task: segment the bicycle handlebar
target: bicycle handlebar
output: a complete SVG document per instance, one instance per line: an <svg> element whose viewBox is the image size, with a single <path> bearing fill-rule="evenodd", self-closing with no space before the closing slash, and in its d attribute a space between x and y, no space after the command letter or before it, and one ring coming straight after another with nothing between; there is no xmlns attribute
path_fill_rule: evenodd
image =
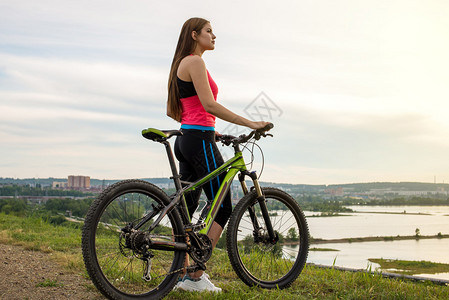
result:
<svg viewBox="0 0 449 300"><path fill-rule="evenodd" d="M266 133L268 131L274 127L273 123L269 123L269 124L262 128L251 131L251 133L247 135L244 134L237 137L230 135L223 135L217 136L217 141L221 141L224 144L228 146L232 144L237 145L249 141L253 136L255 140L259 140L261 137L272 136L274 136L273 135Z"/></svg>

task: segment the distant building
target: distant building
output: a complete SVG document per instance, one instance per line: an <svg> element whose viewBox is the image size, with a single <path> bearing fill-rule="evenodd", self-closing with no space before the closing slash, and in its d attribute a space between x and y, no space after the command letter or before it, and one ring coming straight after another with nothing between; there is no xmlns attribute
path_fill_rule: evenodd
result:
<svg viewBox="0 0 449 300"><path fill-rule="evenodd" d="M88 176L79 176L69 175L68 178L67 187L70 189L90 189L90 177Z"/></svg>
<svg viewBox="0 0 449 300"><path fill-rule="evenodd" d="M328 188L324 190L325 194L328 194L332 196L343 196L344 194L343 188L341 187L338 187L334 188Z"/></svg>
<svg viewBox="0 0 449 300"><path fill-rule="evenodd" d="M52 188L54 189L58 189L58 188L60 189L67 188L68 184L68 182L53 182L52 184Z"/></svg>

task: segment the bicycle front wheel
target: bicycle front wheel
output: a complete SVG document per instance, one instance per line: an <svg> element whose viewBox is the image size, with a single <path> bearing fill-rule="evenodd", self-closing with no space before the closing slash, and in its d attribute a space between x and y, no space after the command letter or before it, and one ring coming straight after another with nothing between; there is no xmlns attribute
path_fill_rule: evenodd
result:
<svg viewBox="0 0 449 300"><path fill-rule="evenodd" d="M234 270L242 281L250 286L259 286L263 288L286 288L299 276L305 264L308 253L308 227L304 214L294 199L289 195L281 190L273 188L262 188L269 214L269 221L278 237L278 241L274 243L269 241L266 223L262 215L256 192L253 191L244 196L236 206L228 224L227 237L227 251ZM254 216L255 220L250 216Z"/></svg>
<svg viewBox="0 0 449 300"><path fill-rule="evenodd" d="M185 256L185 251L166 251L150 249L143 249L147 246L141 237L148 233L148 227L156 220L164 206L170 201L167 195L159 188L147 182L139 180L127 180L116 183L105 190L93 203L86 216L82 237L82 248L85 265L91 279L97 288L107 297L111 299L160 299L168 293L176 283L179 273L183 267ZM184 231L181 220L177 211L173 209L150 234L151 240L184 242Z"/></svg>

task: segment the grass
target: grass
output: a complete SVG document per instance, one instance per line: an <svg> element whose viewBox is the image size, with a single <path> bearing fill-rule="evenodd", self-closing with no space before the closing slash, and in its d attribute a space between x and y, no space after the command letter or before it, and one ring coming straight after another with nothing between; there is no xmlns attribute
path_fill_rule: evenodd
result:
<svg viewBox="0 0 449 300"><path fill-rule="evenodd" d="M341 250L330 248L322 248L314 247L310 247L309 249L309 253L311 251L328 251L326 252L333 251L339 251Z"/></svg>
<svg viewBox="0 0 449 300"><path fill-rule="evenodd" d="M191 293L174 291L169 294L166 299L281 299L433 299L449 299L449 288L445 286L438 286L428 282L416 282L403 279L388 279L378 275L363 273L346 272L333 269L323 269L310 266L306 266L302 273L290 288L282 290L266 290L255 287L248 287L236 276L229 262L226 252L217 248L208 264L208 273L215 284L223 289L223 294ZM79 226L55 226L36 218L22 218L8 215L0 214L0 242L5 243L18 244L29 249L50 253L64 267L79 273L86 274L81 255L81 230ZM59 283L52 281L41 283L47 285Z"/></svg>
<svg viewBox="0 0 449 300"><path fill-rule="evenodd" d="M390 271L394 273L404 274L408 275L423 274L423 273L428 274L444 273L449 272L449 264L437 263L432 262L428 261L408 261L402 260L378 259L370 258L369 261L380 265L382 270L386 271Z"/></svg>
<svg viewBox="0 0 449 300"><path fill-rule="evenodd" d="M7 215L0 213L0 243L8 243L21 246L28 250L39 251L46 253L52 253L52 257L58 262L62 264L72 271L77 271L84 270L84 266L81 254L81 225L68 223L68 226L56 226L44 221L40 218L28 218Z"/></svg>
<svg viewBox="0 0 449 300"><path fill-rule="evenodd" d="M36 287L61 287L64 285L61 283L59 283L55 280L46 279L44 281L37 284L36 283Z"/></svg>

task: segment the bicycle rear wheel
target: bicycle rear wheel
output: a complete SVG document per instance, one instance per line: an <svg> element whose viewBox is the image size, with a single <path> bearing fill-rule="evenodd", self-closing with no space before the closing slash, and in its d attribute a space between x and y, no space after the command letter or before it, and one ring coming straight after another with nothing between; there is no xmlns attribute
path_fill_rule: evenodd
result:
<svg viewBox="0 0 449 300"><path fill-rule="evenodd" d="M86 268L91 279L97 288L107 297L111 299L157 299L161 298L171 291L183 266L185 257L185 251L166 251L150 249L146 251L141 251L146 245L138 238L140 233L146 232L148 228L158 217L162 208L169 203L169 199L165 193L157 187L147 182L139 180L126 180L115 184L104 191L94 202L88 211L83 229L82 240L83 255ZM172 210L151 233L151 240L184 242L184 230L177 210ZM137 225L143 218L150 214L154 216L134 231L129 230ZM143 275L150 275L145 281ZM125 232L136 234L132 237ZM146 268L151 268L147 273ZM140 243L139 247L135 245Z"/></svg>
<svg viewBox="0 0 449 300"><path fill-rule="evenodd" d="M305 264L308 253L308 226L304 215L297 203L290 195L278 189L272 188L262 188L265 197L271 223L275 232L279 236L279 240L274 244L269 241L267 227L260 211L260 205L255 191L251 192L244 196L236 206L228 224L227 239L227 249L231 264L241 280L250 286L259 286L263 288L286 288L299 276ZM249 211L253 209L260 228L256 233Z"/></svg>

